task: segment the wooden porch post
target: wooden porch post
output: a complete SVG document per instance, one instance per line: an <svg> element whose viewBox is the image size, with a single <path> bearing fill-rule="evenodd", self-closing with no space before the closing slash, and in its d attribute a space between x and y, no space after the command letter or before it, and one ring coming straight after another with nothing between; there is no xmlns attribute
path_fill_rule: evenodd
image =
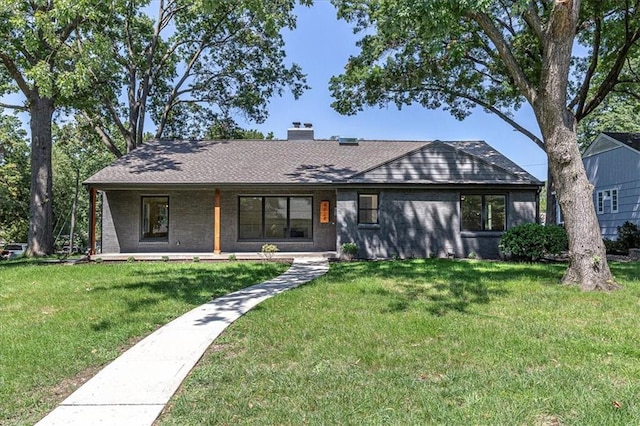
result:
<svg viewBox="0 0 640 426"><path fill-rule="evenodd" d="M221 211L220 207L221 201L221 197L220 190L216 188L214 199L214 254L221 254L220 239L221 223L220 225Z"/></svg>
<svg viewBox="0 0 640 426"><path fill-rule="evenodd" d="M90 205L89 236L89 255L96 255L96 199L97 190L94 188L90 188Z"/></svg>

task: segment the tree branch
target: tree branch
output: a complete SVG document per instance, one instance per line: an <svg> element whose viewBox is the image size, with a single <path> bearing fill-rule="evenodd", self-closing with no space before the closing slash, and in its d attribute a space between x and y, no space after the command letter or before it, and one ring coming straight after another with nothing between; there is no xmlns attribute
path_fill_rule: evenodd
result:
<svg viewBox="0 0 640 426"><path fill-rule="evenodd" d="M633 46L640 38L640 29L636 29L634 33L628 34L624 44L618 51L618 54L614 63L603 81L597 89L595 94L591 100L587 103L582 110L576 111L576 120L580 121L584 117L595 110L600 105L607 95L618 83L618 78L623 68L628 53Z"/></svg>
<svg viewBox="0 0 640 426"><path fill-rule="evenodd" d="M520 67L515 57L514 57L508 44L500 32L495 26L486 13L480 12L473 12L466 15L478 24L496 47L501 58L515 83L532 106L536 100L536 93L523 71Z"/></svg>
<svg viewBox="0 0 640 426"><path fill-rule="evenodd" d="M99 135L103 143L112 154L113 154L118 158L122 157L123 154L113 142L112 138L106 132L102 127L102 126L97 123L85 112L81 113Z"/></svg>
<svg viewBox="0 0 640 426"><path fill-rule="evenodd" d="M423 86L424 89L428 91L462 98L470 101L492 113L496 114L497 116L510 125L517 131L521 133L530 139L539 147L546 152L546 148L544 142L534 134L505 113L491 104L479 98L464 92L447 90L447 87L443 86L439 86Z"/></svg>
<svg viewBox="0 0 640 426"><path fill-rule="evenodd" d="M595 30L591 58L589 67L586 73L580 89L575 98L569 104L569 109L573 109L577 104L578 106L574 114L576 116L582 111L583 111L591 82L597 68L599 54L600 52L602 24L601 20L598 18L595 22Z"/></svg>
<svg viewBox="0 0 640 426"><path fill-rule="evenodd" d="M28 82L26 81L13 61L6 53L0 51L0 59L11 76L27 99L30 99L33 93L33 89L30 88Z"/></svg>
<svg viewBox="0 0 640 426"><path fill-rule="evenodd" d="M27 110L28 112L28 108L24 106L7 104L2 102L0 102L0 108L12 109L26 112Z"/></svg>

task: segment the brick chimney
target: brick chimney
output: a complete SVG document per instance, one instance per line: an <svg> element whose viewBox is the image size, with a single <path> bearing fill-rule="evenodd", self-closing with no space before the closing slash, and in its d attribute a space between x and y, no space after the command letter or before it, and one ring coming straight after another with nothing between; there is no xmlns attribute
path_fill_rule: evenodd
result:
<svg viewBox="0 0 640 426"><path fill-rule="evenodd" d="M309 141L314 140L314 131L312 123L304 123L303 126L305 127L301 127L301 122L296 121L292 123L293 127L289 128L287 131L287 140L292 140Z"/></svg>

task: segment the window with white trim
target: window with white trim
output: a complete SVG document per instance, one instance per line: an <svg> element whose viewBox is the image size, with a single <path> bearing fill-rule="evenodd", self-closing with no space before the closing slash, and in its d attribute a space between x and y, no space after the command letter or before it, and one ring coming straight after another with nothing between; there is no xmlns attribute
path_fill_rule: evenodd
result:
<svg viewBox="0 0 640 426"><path fill-rule="evenodd" d="M597 191L596 196L596 205L598 214L605 214L605 205L608 200L610 207L610 213L617 213L619 208L619 198L617 189L609 189L605 190Z"/></svg>

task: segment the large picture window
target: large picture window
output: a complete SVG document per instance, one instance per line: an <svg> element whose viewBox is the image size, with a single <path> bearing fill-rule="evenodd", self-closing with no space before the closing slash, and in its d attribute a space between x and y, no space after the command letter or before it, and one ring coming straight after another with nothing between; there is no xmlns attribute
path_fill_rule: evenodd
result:
<svg viewBox="0 0 640 426"><path fill-rule="evenodd" d="M358 224L378 224L378 210L379 206L378 201L378 194L359 194L358 201Z"/></svg>
<svg viewBox="0 0 640 426"><path fill-rule="evenodd" d="M142 234L141 236L143 240L167 240L169 229L169 197L165 196L155 196L153 197L142 197L142 213L141 224Z"/></svg>
<svg viewBox="0 0 640 426"><path fill-rule="evenodd" d="M462 214L461 227L463 231L504 231L506 228L506 195L500 195L462 194L460 199L461 201L461 216Z"/></svg>
<svg viewBox="0 0 640 426"><path fill-rule="evenodd" d="M312 239L312 222L313 201L312 197L262 196L255 197L239 197L239 206L238 235L240 240L273 240L296 239Z"/></svg>

